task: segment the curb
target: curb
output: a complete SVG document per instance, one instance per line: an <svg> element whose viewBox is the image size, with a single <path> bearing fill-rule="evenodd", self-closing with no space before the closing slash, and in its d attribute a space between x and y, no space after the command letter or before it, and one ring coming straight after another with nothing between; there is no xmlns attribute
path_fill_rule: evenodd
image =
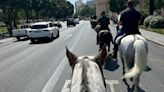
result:
<svg viewBox="0 0 164 92"><path fill-rule="evenodd" d="M156 41L154 41L150 39L148 39L145 37L147 40L151 42L161 46L164 47L164 44L160 43Z"/></svg>
<svg viewBox="0 0 164 92"><path fill-rule="evenodd" d="M11 38L2 39L0 40L0 44L7 42L14 40L14 38L10 37Z"/></svg>

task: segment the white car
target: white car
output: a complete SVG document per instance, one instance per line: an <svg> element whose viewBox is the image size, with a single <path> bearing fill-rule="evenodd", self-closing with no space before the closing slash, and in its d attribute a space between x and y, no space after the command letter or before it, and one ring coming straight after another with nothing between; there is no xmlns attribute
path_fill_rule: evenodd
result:
<svg viewBox="0 0 164 92"><path fill-rule="evenodd" d="M34 23L31 27L31 30L29 32L29 37L32 43L36 41L37 40L47 38L51 40L53 40L55 38L59 37L59 28L58 28L54 26L53 26L52 22L36 22L38 23Z"/></svg>
<svg viewBox="0 0 164 92"><path fill-rule="evenodd" d="M21 28L20 29L16 29L12 30L12 35L14 38L15 36L18 41L19 41L21 37L27 37L28 38L29 31L31 30L30 26L31 28L31 24L25 24L21 25Z"/></svg>

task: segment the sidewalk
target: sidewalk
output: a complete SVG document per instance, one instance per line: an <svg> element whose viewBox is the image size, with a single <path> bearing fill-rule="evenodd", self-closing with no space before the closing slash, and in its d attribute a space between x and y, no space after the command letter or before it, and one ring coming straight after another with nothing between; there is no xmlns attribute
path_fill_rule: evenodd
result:
<svg viewBox="0 0 164 92"><path fill-rule="evenodd" d="M153 32L148 31L141 29L140 30L141 33L147 40L162 46L164 47L164 35Z"/></svg>

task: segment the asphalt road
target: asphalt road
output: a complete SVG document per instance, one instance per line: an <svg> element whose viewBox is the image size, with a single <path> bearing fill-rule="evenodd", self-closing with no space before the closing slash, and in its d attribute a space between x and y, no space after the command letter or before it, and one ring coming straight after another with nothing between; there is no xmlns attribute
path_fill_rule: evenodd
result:
<svg viewBox="0 0 164 92"><path fill-rule="evenodd" d="M79 56L84 55L97 55L98 51L98 47L96 44L96 33L92 30L88 21L81 21L80 24L75 27L63 28L60 32L60 37L49 43L44 42L33 44L31 44L29 40L23 40L18 42L16 41L12 41L0 44L0 92L69 92L69 87L70 87L69 83L71 78L71 69L68 63L68 61L65 55L65 48L66 46L74 53ZM150 71L145 71L141 77L140 86L141 90L147 92L163 92L164 88L164 56L163 58L164 52L164 47L162 47L153 43L148 42L149 46L148 65ZM104 67L104 72L107 82L108 92L131 92L131 89L127 89L127 86L123 83L121 79L122 71L122 66L120 60L117 62L112 61L106 63ZM114 35L115 29L112 25L110 27ZM128 80L129 85L133 84Z"/></svg>

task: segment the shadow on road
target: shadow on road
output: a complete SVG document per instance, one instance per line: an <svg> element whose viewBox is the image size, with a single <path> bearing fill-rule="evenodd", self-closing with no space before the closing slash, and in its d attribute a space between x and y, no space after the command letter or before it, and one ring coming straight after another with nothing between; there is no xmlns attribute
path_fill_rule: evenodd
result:
<svg viewBox="0 0 164 92"><path fill-rule="evenodd" d="M112 58L108 56L108 57L105 64L104 69L111 71L114 71L118 69L119 68L118 61L113 59Z"/></svg>
<svg viewBox="0 0 164 92"><path fill-rule="evenodd" d="M144 71L147 72L151 71L152 69L148 66L147 65Z"/></svg>
<svg viewBox="0 0 164 92"><path fill-rule="evenodd" d="M127 92L134 92L134 87L132 86L131 88L130 86L125 79L123 81L124 83L127 87ZM144 90L139 87L138 92L146 92Z"/></svg>

